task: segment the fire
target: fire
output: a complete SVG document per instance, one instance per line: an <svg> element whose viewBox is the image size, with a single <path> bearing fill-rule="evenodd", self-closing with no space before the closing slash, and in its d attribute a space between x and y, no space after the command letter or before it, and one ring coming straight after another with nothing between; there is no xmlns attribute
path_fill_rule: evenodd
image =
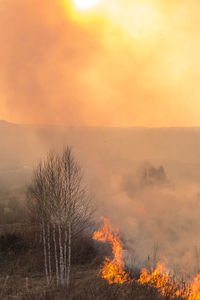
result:
<svg viewBox="0 0 200 300"><path fill-rule="evenodd" d="M166 297L174 298L179 297L183 299L192 300L200 300L200 273L190 284L186 285L177 281L171 276L170 275L169 271L166 271L164 266L160 263L158 263L156 268L152 273L145 269L143 269L140 277L141 278L137 281L142 284L147 284L152 287L156 288L160 294Z"/></svg>
<svg viewBox="0 0 200 300"><path fill-rule="evenodd" d="M166 271L164 265L161 263L157 263L156 269L151 272L146 269L143 269L139 280L137 281L141 284L147 284L150 286L155 288L159 291L161 295L170 297L169 296L173 297L178 295L178 291L180 296L180 292L175 281L170 275L169 271Z"/></svg>
<svg viewBox="0 0 200 300"><path fill-rule="evenodd" d="M198 274L196 278L195 278L191 284L187 289L185 295L186 293L186 298L189 300L199 300L200 298L200 274Z"/></svg>
<svg viewBox="0 0 200 300"><path fill-rule="evenodd" d="M139 279L134 281L143 285L145 284L154 288L163 296L173 299L174 298L179 297L186 300L200 300L200 274L189 284L182 283L176 280L168 270L166 270L164 265L159 262L154 270L143 269ZM110 224L108 219L103 218L105 224L102 224L97 232L94 232L93 239L106 243L108 241L112 247L113 259L106 257L102 267L100 273L103 279L107 280L109 284L118 284L129 283L133 282L129 275L124 269L125 264L123 258L123 245L120 239L118 231L114 231Z"/></svg>
<svg viewBox="0 0 200 300"><path fill-rule="evenodd" d="M102 276L102 278L106 279L109 283L109 284L118 283L116 284L121 284L128 281L129 279L129 275L124 271L123 250L123 246L119 236L119 232L114 232L108 220L104 218L104 224L100 226L99 230L93 234L93 239L96 240L103 242L107 242L107 241L111 244L112 248L112 252L114 256L115 257L111 260L110 258L106 257L103 265L100 272Z"/></svg>

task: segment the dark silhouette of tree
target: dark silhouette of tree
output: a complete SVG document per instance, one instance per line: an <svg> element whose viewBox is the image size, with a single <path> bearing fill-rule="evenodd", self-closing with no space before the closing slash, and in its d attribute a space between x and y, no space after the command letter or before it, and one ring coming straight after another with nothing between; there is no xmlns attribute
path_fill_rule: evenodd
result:
<svg viewBox="0 0 200 300"><path fill-rule="evenodd" d="M141 179L140 181L142 186L155 185L162 185L166 184L167 180L166 172L165 171L163 166L155 167L153 165L149 164L145 164L143 168L142 169L141 175Z"/></svg>

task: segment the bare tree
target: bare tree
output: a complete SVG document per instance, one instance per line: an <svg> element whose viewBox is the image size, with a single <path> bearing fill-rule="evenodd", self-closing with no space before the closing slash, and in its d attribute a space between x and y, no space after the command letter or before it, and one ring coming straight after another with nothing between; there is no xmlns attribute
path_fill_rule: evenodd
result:
<svg viewBox="0 0 200 300"><path fill-rule="evenodd" d="M88 191L84 183L82 171L73 154L71 148L68 147L63 149L61 154L50 152L47 156L37 167L34 172L33 180L28 190L28 198L31 205L31 211L33 211L39 222L43 238L44 266L48 285L52 282L53 274L55 275L57 285L70 285L71 264L72 250L72 244L73 238L84 230L88 224L92 214L91 201Z"/></svg>

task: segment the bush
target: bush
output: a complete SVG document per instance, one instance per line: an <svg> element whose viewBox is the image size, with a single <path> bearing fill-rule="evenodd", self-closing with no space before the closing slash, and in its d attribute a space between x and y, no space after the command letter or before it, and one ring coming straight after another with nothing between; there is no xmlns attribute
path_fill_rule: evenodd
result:
<svg viewBox="0 0 200 300"><path fill-rule="evenodd" d="M18 234L12 233L8 233L1 236L0 237L0 252L5 255L13 254L14 255L18 255L28 250L28 246L24 239Z"/></svg>
<svg viewBox="0 0 200 300"><path fill-rule="evenodd" d="M72 252L73 254L72 259L72 263L75 264L85 264L89 263L97 256L97 252L95 248L94 242L90 236L82 235L75 239L72 246Z"/></svg>

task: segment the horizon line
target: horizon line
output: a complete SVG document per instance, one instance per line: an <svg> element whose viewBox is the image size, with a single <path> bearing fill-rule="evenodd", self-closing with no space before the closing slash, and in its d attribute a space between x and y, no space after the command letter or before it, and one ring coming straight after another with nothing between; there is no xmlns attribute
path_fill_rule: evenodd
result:
<svg viewBox="0 0 200 300"><path fill-rule="evenodd" d="M110 129L200 129L200 125L192 126L157 126L159 127L153 126L134 125L126 126L121 126L97 125L84 125L78 124L80 125L61 124L57 124L51 123L53 124L47 123L18 123L2 119L0 119L0 123L6 123L11 125L28 126L37 126L46 127L44 126L51 127L51 126L55 127L82 128L94 128L105 129L103 128Z"/></svg>

